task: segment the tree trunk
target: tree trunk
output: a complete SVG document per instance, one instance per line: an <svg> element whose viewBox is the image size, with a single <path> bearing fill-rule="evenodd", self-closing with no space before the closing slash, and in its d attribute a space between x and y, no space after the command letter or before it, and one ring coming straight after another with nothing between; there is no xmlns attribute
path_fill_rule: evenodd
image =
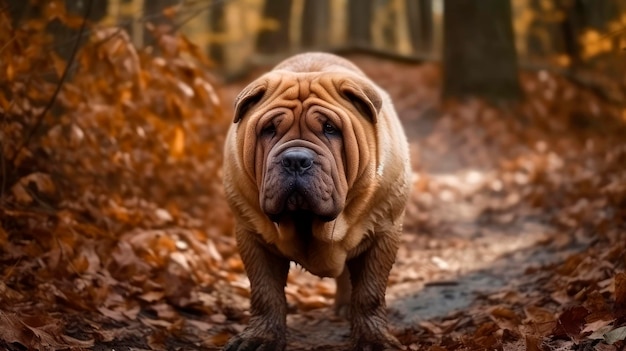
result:
<svg viewBox="0 0 626 351"><path fill-rule="evenodd" d="M225 2L218 0L212 0L211 6L209 14L209 19L211 31L214 35L221 38L224 37L227 30L225 15ZM220 65L224 63L225 56L224 47L225 43L221 41L219 42L210 42L209 49L210 57Z"/></svg>
<svg viewBox="0 0 626 351"><path fill-rule="evenodd" d="M521 94L517 69L517 57L515 49L511 17L511 6L509 1L501 0L445 0L444 17L444 56L443 60L444 84L443 96L459 98L470 96L478 96L493 100L514 100L519 99Z"/></svg>
<svg viewBox="0 0 626 351"><path fill-rule="evenodd" d="M373 4L373 0L348 0L348 37L349 45L363 48L371 46L372 36L371 29L371 25L373 18L372 14Z"/></svg>
<svg viewBox="0 0 626 351"><path fill-rule="evenodd" d="M585 8L582 0L574 0L562 9L565 14L565 17L562 23L562 27L564 44L566 54L571 58L570 70L573 72L584 65L584 61L582 59L582 48L579 39L586 25L585 23L584 12Z"/></svg>
<svg viewBox="0 0 626 351"><path fill-rule="evenodd" d="M432 0L407 0L407 11L408 23L412 47L414 52L420 56L425 56L430 55L432 48L433 27L432 4Z"/></svg>
<svg viewBox="0 0 626 351"><path fill-rule="evenodd" d="M282 53L288 50L290 42L289 34L289 30L291 11L291 0L266 0L263 12L263 21L269 22L273 24L277 24L278 28L263 28L260 32L257 38L257 48L258 52L265 54L273 55Z"/></svg>
<svg viewBox="0 0 626 351"><path fill-rule="evenodd" d="M327 44L327 40L329 29L329 17L330 5L328 0L305 0L301 31L302 35L301 39L303 48L316 48Z"/></svg>

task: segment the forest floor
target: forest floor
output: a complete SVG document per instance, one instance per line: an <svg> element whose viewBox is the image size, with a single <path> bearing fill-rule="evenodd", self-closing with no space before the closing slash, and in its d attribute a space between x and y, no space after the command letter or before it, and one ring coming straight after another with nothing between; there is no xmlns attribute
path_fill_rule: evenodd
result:
<svg viewBox="0 0 626 351"><path fill-rule="evenodd" d="M232 219L222 196L219 166L223 134L230 121L232 99L247 81L219 85L200 69L173 56L157 60L115 42L86 50L81 62L87 72L101 72L96 78L78 74L59 97L65 112L38 140L27 143L28 154L8 158L15 146L5 146L3 157L19 165L17 171L4 173L0 218L0 348L8 350L216 350L247 324L249 286L232 237ZM410 139L415 177L399 253L389 280L387 299L391 329L408 350L622 350L626 344L626 119L622 107L612 105L585 89L547 71L521 73L525 102L497 108L478 100L444 104L439 101L441 74L436 64L413 65L360 56L351 58L391 95ZM345 350L350 330L347 322L332 315L334 282L292 268L286 292L290 308L288 319L288 350ZM17 135L9 116L2 129L7 136ZM126 74L136 79L142 91L134 91ZM179 40L166 44L184 47ZM161 117L174 110L175 118ZM115 94L103 93L113 86Z"/></svg>
<svg viewBox="0 0 626 351"><path fill-rule="evenodd" d="M624 346L623 338L611 347L596 331L596 325L607 333L625 324L623 312L606 300L604 313L584 304L587 298L576 295L597 294L607 297L614 292L616 274L620 272L622 279L626 261L626 215L623 202L612 208L604 198L603 191L595 192L576 188L576 184L591 182L606 190L603 165L597 168L595 142L621 154L619 162L626 161L622 125L612 139L604 126L581 137L582 128L569 129L571 120L553 121L565 129L546 134L519 120L534 117L531 112L497 110L478 101L441 108L438 99L440 77L436 65L416 66L358 56L351 59L391 94L410 141L416 179L398 257L391 274L387 295L390 319L394 332L409 349L517 350L596 349L617 350ZM294 286L286 288L294 301L289 319L291 350L343 350L348 346L349 325L345 320L333 316L331 302L334 286L332 280L322 280L296 268L289 277ZM555 87L566 82L545 72L523 75L525 84L539 83L530 94L546 94L546 100L535 103L559 104L565 101L548 101L575 92L549 91L576 87ZM597 235L598 225L606 215L612 218L609 239ZM626 165L615 164L620 170L623 178ZM572 116L560 116L557 110L554 119L568 119ZM509 136L517 127L524 132ZM604 144L605 138L611 139L615 144Z"/></svg>

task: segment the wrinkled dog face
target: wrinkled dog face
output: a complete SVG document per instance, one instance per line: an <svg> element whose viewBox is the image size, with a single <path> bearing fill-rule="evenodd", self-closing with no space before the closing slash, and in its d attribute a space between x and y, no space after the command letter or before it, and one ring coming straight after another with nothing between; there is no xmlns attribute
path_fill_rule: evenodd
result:
<svg viewBox="0 0 626 351"><path fill-rule="evenodd" d="M323 221L333 221L344 208L348 189L363 170L371 151L364 132L369 127L372 131L377 108L368 94L378 96L366 88L367 84L363 82L356 83L341 76L331 73L310 78L305 74L285 79L285 73L277 72L266 76L254 82L241 93L236 102L236 121L251 124L240 129L248 132L243 139L244 166L259 186L259 204L264 213L273 221L279 223L285 218L292 218L294 214L307 214ZM361 123L354 123L355 116Z"/></svg>
<svg viewBox="0 0 626 351"><path fill-rule="evenodd" d="M282 143L277 143L271 148L267 158L260 197L260 203L263 210L274 222L280 222L281 217L288 213L301 212L309 212L323 220L333 220L343 208L345 197L337 188L334 183L340 183L339 173L333 159L328 157L329 150L306 141L297 139ZM340 143L340 136L330 136ZM271 137L263 137L268 141L271 142Z"/></svg>

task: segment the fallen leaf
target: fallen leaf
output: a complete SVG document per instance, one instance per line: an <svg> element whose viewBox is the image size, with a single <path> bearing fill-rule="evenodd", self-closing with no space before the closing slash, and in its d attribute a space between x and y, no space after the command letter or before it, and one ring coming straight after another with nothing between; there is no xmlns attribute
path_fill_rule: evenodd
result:
<svg viewBox="0 0 626 351"><path fill-rule="evenodd" d="M585 318L590 313L585 307L581 306L575 306L565 310L558 318L556 326L553 331L554 336L567 336L571 338L577 339L579 336L585 322Z"/></svg>

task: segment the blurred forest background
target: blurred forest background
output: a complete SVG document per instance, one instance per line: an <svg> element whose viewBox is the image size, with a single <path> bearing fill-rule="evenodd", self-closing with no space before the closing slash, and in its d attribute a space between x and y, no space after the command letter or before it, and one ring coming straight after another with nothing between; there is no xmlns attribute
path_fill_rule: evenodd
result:
<svg viewBox="0 0 626 351"><path fill-rule="evenodd" d="M311 50L334 52L351 59L391 95L409 138L415 177L399 254L389 280L388 301L392 331L409 350L622 350L626 345L626 11L626 0L607 0L0 0L0 350L216 350L248 323L249 285L231 233L233 225L221 188L222 142L232 118L232 100L247 83L288 55ZM334 283L292 268L286 290L289 307L289 350L342 350L347 345L348 323L332 315Z"/></svg>
<svg viewBox="0 0 626 351"><path fill-rule="evenodd" d="M599 80L623 76L625 65L621 50L625 47L626 3L619 0L523 0L450 3L461 11L453 10L447 12L453 16L444 29L444 0L281 0L265 2L261 0L104 0L95 2L89 12L89 20L101 27L115 27L125 30L136 47L152 46L156 39L146 24L170 33L180 32L207 54L222 72L237 74L254 65L271 63L289 54L311 50L334 51L371 50L412 61L440 61L445 59L444 43L462 48L469 53L471 47L480 48L487 42L496 41L514 45L515 55L506 59L519 61L521 67L533 69L546 68L561 72L567 72L583 80ZM52 25L49 31L57 40L54 47L64 59L71 52L71 40L77 31L61 21ZM39 15L41 9L27 1L9 3L8 10L14 23ZM89 1L68 1L67 10L69 15L82 16ZM484 57L491 64L497 64L504 57ZM444 33L452 34L461 30L463 38L444 37ZM499 26L499 31L485 34Z"/></svg>

